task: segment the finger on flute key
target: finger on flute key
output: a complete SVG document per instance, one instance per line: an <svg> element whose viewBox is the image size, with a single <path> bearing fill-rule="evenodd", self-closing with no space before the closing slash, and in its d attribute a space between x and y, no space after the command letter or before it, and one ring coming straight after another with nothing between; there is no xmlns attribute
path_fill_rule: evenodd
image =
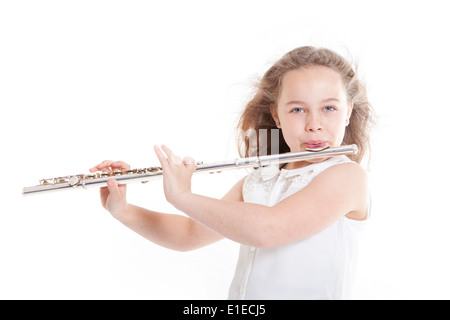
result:
<svg viewBox="0 0 450 320"><path fill-rule="evenodd" d="M116 161L110 164L110 166L111 168L116 169L130 169L130 165L128 163L121 161Z"/></svg>
<svg viewBox="0 0 450 320"><path fill-rule="evenodd" d="M95 166L88 170L91 172L102 171L104 171L104 169L109 167L114 161L110 160L104 160L99 164Z"/></svg>

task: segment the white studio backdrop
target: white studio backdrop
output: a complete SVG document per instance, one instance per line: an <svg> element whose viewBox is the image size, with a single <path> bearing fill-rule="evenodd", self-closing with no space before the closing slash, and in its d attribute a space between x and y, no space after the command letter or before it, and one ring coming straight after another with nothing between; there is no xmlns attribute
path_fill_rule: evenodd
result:
<svg viewBox="0 0 450 320"><path fill-rule="evenodd" d="M152 145L166 144L181 156L188 155L205 162L237 158L234 129L240 110L253 92L253 83L276 60L293 48L305 45L325 46L359 62L359 70L368 84L369 96L379 117L373 136L373 153L370 169L373 206L371 219L362 245L354 299L450 299L450 258L448 253L450 216L447 199L449 174L446 163L450 102L448 95L450 67L450 49L446 36L449 26L445 1L271 1L38 1L0 1L0 87L2 166L0 225L0 299L225 299L234 271L239 245L227 240L193 252L181 253L158 247L124 227L101 207L97 190L80 190L22 198L21 187L37 184L39 179L85 172L104 159L125 160L134 168L158 165ZM156 211L177 213L165 200L160 181L143 185L129 185L128 201ZM193 191L213 197L221 197L246 172L234 171L215 175L198 175L193 178Z"/></svg>

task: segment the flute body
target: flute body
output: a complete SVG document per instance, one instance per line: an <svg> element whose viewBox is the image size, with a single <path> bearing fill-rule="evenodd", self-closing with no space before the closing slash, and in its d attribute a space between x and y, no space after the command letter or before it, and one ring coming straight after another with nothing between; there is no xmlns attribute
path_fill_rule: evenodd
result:
<svg viewBox="0 0 450 320"><path fill-rule="evenodd" d="M104 187L109 178L114 178L120 184L125 184L137 182L146 182L162 178L162 171L161 167L149 167L151 168L124 170L109 172L104 172L92 174L79 174L61 177L40 180L40 184L35 186L24 187L22 192L23 196L45 193L52 191L58 191L77 188ZM299 161L304 161L334 156L343 155L356 154L358 150L356 145L347 145L318 151L307 151L295 153L290 153L243 158L239 158L234 160L204 164L197 164L196 169L194 173L203 172L213 173L231 169L246 168L255 168L277 164L281 164Z"/></svg>

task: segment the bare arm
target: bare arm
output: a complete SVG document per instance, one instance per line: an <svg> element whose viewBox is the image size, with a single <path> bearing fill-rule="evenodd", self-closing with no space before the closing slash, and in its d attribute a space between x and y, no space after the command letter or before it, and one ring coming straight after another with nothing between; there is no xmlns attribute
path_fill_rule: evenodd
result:
<svg viewBox="0 0 450 320"><path fill-rule="evenodd" d="M211 229L189 217L175 214L169 214L157 212L149 210L129 204L125 212L115 217L126 226L150 241L167 248L179 251L188 251L203 247L223 239L224 237ZM245 178L238 181L235 185L221 200L235 202L242 201L242 186Z"/></svg>

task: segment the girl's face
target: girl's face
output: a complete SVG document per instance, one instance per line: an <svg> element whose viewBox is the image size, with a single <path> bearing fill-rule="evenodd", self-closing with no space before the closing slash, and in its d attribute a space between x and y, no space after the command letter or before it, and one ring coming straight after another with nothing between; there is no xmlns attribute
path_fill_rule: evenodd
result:
<svg viewBox="0 0 450 320"><path fill-rule="evenodd" d="M346 92L339 73L330 68L321 66L314 66L301 69L292 70L285 74L282 81L282 87L278 101L278 107L272 110L272 115L275 121L279 123L278 127L282 130L283 136L291 152L305 151L306 148L319 148L329 145L333 147L340 146L343 140L346 124L346 120L350 118L353 107L348 105Z"/></svg>

